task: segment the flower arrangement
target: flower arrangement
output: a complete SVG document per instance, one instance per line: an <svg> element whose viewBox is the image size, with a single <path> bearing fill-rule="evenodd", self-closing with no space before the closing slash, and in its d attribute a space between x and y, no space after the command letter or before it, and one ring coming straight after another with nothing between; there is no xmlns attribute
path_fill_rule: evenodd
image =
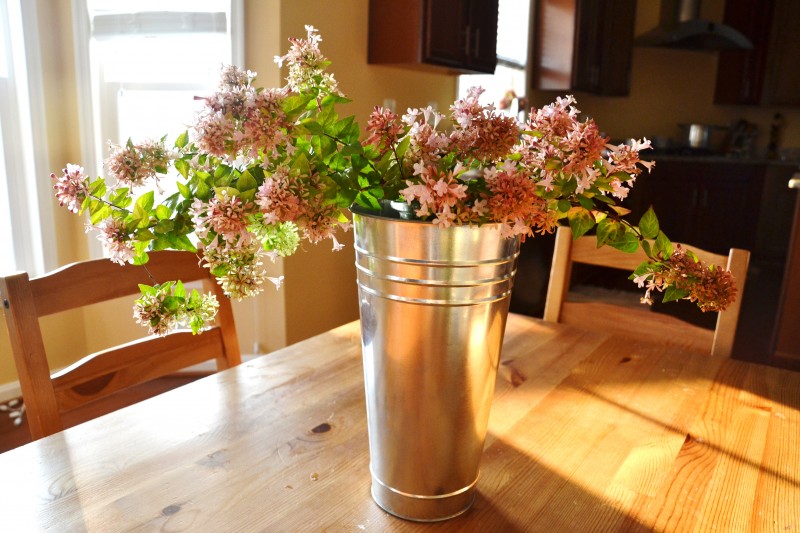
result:
<svg viewBox="0 0 800 533"><path fill-rule="evenodd" d="M415 216L438 225L500 223L505 236L526 236L552 231L561 220L567 221L577 237L595 228L598 243L631 252L641 247L649 258L631 276L646 291L643 301L650 302L653 291L664 291L664 300L692 299L704 310L723 310L737 293L729 272L701 264L689 250L675 249L659 227L652 209L635 225L624 218L628 211L619 205L641 170L653 164L639 159L639 151L649 147L648 140L611 147L592 120L579 121L574 99L569 96L532 112L529 122L522 128L516 120L478 102L482 90L475 88L452 105L449 118L431 109L410 109L402 118L388 109L376 108L368 120L365 139L353 117L339 118L335 106L347 102L318 47L322 37L308 25L306 39L290 39L290 51L275 61L288 67L287 85L280 88L256 88L254 72L224 67L217 92L201 98L205 104L192 129L180 135L171 149L164 139L113 145L105 166L110 179L89 179L79 165L67 164L61 175L51 174L59 203L75 213L87 212L112 262L146 265L149 250L174 249L196 252L229 296L239 299L255 295L271 282L280 287L282 279L267 276L266 261L294 253L302 240L314 243L330 238L336 251L341 248L335 233L349 228L348 209L355 207L378 212L387 200L405 201ZM134 318L155 334L163 334L186 322L197 332L214 316L216 305L213 295L188 294L178 280L154 280L154 286L142 286L142 297L135 302ZM164 192L171 168L178 177L171 195Z"/></svg>

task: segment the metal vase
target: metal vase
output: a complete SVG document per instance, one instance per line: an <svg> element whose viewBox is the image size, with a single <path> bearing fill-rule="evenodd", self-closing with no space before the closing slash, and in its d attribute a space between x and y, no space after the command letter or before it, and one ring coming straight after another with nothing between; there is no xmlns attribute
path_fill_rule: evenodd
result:
<svg viewBox="0 0 800 533"><path fill-rule="evenodd" d="M354 214L356 261L359 291L373 498L385 511L402 518L417 521L445 520L465 512L473 502L507 316L520 240L501 237L499 224L439 228L430 223Z"/></svg>

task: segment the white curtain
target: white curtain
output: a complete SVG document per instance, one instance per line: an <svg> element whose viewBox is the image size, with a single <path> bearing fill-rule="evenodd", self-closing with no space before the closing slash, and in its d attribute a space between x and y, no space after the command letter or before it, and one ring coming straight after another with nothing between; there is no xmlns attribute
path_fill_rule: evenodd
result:
<svg viewBox="0 0 800 533"><path fill-rule="evenodd" d="M0 272L7 273L23 269L34 275L54 267L54 256L52 214L49 209L39 207L50 205L52 195L48 175L44 134L43 97L41 91L41 72L35 2L20 0L0 0Z"/></svg>

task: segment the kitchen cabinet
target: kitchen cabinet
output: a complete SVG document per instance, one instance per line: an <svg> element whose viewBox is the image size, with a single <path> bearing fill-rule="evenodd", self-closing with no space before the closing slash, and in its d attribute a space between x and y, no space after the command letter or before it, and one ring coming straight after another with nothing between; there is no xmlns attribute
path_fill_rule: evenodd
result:
<svg viewBox="0 0 800 533"><path fill-rule="evenodd" d="M368 63L416 68L426 70L445 69L455 73L494 73L496 65L496 55L498 0L411 0L400 2L393 0L369 0Z"/></svg>
<svg viewBox="0 0 800 533"><path fill-rule="evenodd" d="M796 39L800 32L800 3L795 0L726 0L724 22L740 31L752 41L754 46L753 50L722 50L719 55L715 95L715 104L772 105L800 105L800 71L796 68L797 58L800 54L800 40Z"/></svg>
<svg viewBox="0 0 800 533"><path fill-rule="evenodd" d="M755 252L758 240L758 222L761 215L761 194L765 169L765 165L679 160L657 160L651 174L641 175L625 204L634 211L633 216L635 221L651 204L658 216L661 228L671 240L682 242L716 253L727 253L731 247L743 248Z"/></svg>
<svg viewBox="0 0 800 533"><path fill-rule="evenodd" d="M604 96L625 96L629 95L632 51L636 8L636 0L540 0L536 5L534 40L533 84L535 88L545 90L576 90Z"/></svg>

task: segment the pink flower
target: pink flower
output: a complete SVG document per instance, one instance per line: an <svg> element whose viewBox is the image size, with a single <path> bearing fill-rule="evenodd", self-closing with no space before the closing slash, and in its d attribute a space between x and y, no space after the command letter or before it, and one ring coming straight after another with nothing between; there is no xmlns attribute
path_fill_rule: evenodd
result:
<svg viewBox="0 0 800 533"><path fill-rule="evenodd" d="M519 140L520 129L516 119L497 113L493 106L484 106L479 103L479 98L484 89L472 87L464 99L456 101L451 108L456 125L450 136L451 143L456 151L463 157L471 157L485 163L505 157Z"/></svg>
<svg viewBox="0 0 800 533"><path fill-rule="evenodd" d="M275 56L275 62L281 67L285 61L288 65L289 71L287 78L288 85L293 91L303 92L309 89L317 89L324 93L341 95L337 83L332 74L323 71L327 68L328 62L319 49L319 44L322 39L317 30L312 26L306 24L307 38L303 39L290 38L291 48L285 56Z"/></svg>
<svg viewBox="0 0 800 533"><path fill-rule="evenodd" d="M641 141L634 140L631 145L607 145L609 153L606 163L609 173L620 172L627 173L633 178L642 171L637 165L643 165L649 172L655 163L651 161L642 161L639 157L639 151L651 147L649 140L645 139Z"/></svg>
<svg viewBox="0 0 800 533"><path fill-rule="evenodd" d="M416 209L416 215L423 218L433 214L435 224L445 227L457 222L463 222L469 220L474 216L474 212L463 202L467 197L467 186L459 182L452 172L440 172L434 167L425 167L415 181L407 180L407 187L400 191L407 203L411 204L415 201L419 202L420 207Z"/></svg>
<svg viewBox="0 0 800 533"><path fill-rule="evenodd" d="M53 187L60 206L66 206L68 210L74 213L78 213L84 198L88 195L89 190L83 167L73 164L67 164L62 171L62 175L58 177L55 173L51 173L50 176L54 183Z"/></svg>
<svg viewBox="0 0 800 533"><path fill-rule="evenodd" d="M493 173L492 178L486 180L490 192L486 197L486 211L490 220L502 223L502 235L509 237L519 235L526 236L533 235L532 228L538 228L541 233L551 231L555 227L556 221L552 213L548 210L546 201L537 194L535 182L524 174L516 172L514 168L506 166L502 171Z"/></svg>
<svg viewBox="0 0 800 533"><path fill-rule="evenodd" d="M102 221L99 225L94 228L100 231L98 238L101 242L111 261L115 262L121 265L132 262L135 254L130 233L126 230L124 220L109 218Z"/></svg>
<svg viewBox="0 0 800 533"><path fill-rule="evenodd" d="M241 156L253 161L261 153L271 156L277 155L279 147L288 143L287 133L292 127L284 113L281 106L288 93L287 89L271 89L260 91L251 85L255 75L249 71L244 72L234 67L227 67L223 72L219 90L211 96L198 99L205 100L205 109L198 115L194 128L197 145L204 152L229 161Z"/></svg>
<svg viewBox="0 0 800 533"><path fill-rule="evenodd" d="M135 187L144 185L147 179L158 178L158 173L165 174L171 158L162 141L153 141L148 139L140 143L133 143L129 140L125 146L110 144L111 153L105 162L105 166L110 175L117 179L120 184L130 187Z"/></svg>
<svg viewBox="0 0 800 533"><path fill-rule="evenodd" d="M362 142L363 146L373 145L377 147L381 152L385 152L396 144L399 136L403 129L402 125L398 122L398 116L390 110L382 107L376 106L371 114L366 127L369 137Z"/></svg>
<svg viewBox="0 0 800 533"><path fill-rule="evenodd" d="M210 232L215 234L211 237L219 236L226 245L240 247L249 245L253 238L252 234L247 229L249 216L252 210L252 204L244 201L239 197L224 193L220 196L213 197L207 203L195 198L190 211L193 216L192 220L195 225L195 232L200 239L208 239Z"/></svg>
<svg viewBox="0 0 800 533"><path fill-rule="evenodd" d="M279 222L296 221L305 211L300 194L300 186L296 179L290 177L288 171L285 167L279 167L272 176L267 178L259 188L256 195L256 203L264 216L264 222L268 224L275 224Z"/></svg>

